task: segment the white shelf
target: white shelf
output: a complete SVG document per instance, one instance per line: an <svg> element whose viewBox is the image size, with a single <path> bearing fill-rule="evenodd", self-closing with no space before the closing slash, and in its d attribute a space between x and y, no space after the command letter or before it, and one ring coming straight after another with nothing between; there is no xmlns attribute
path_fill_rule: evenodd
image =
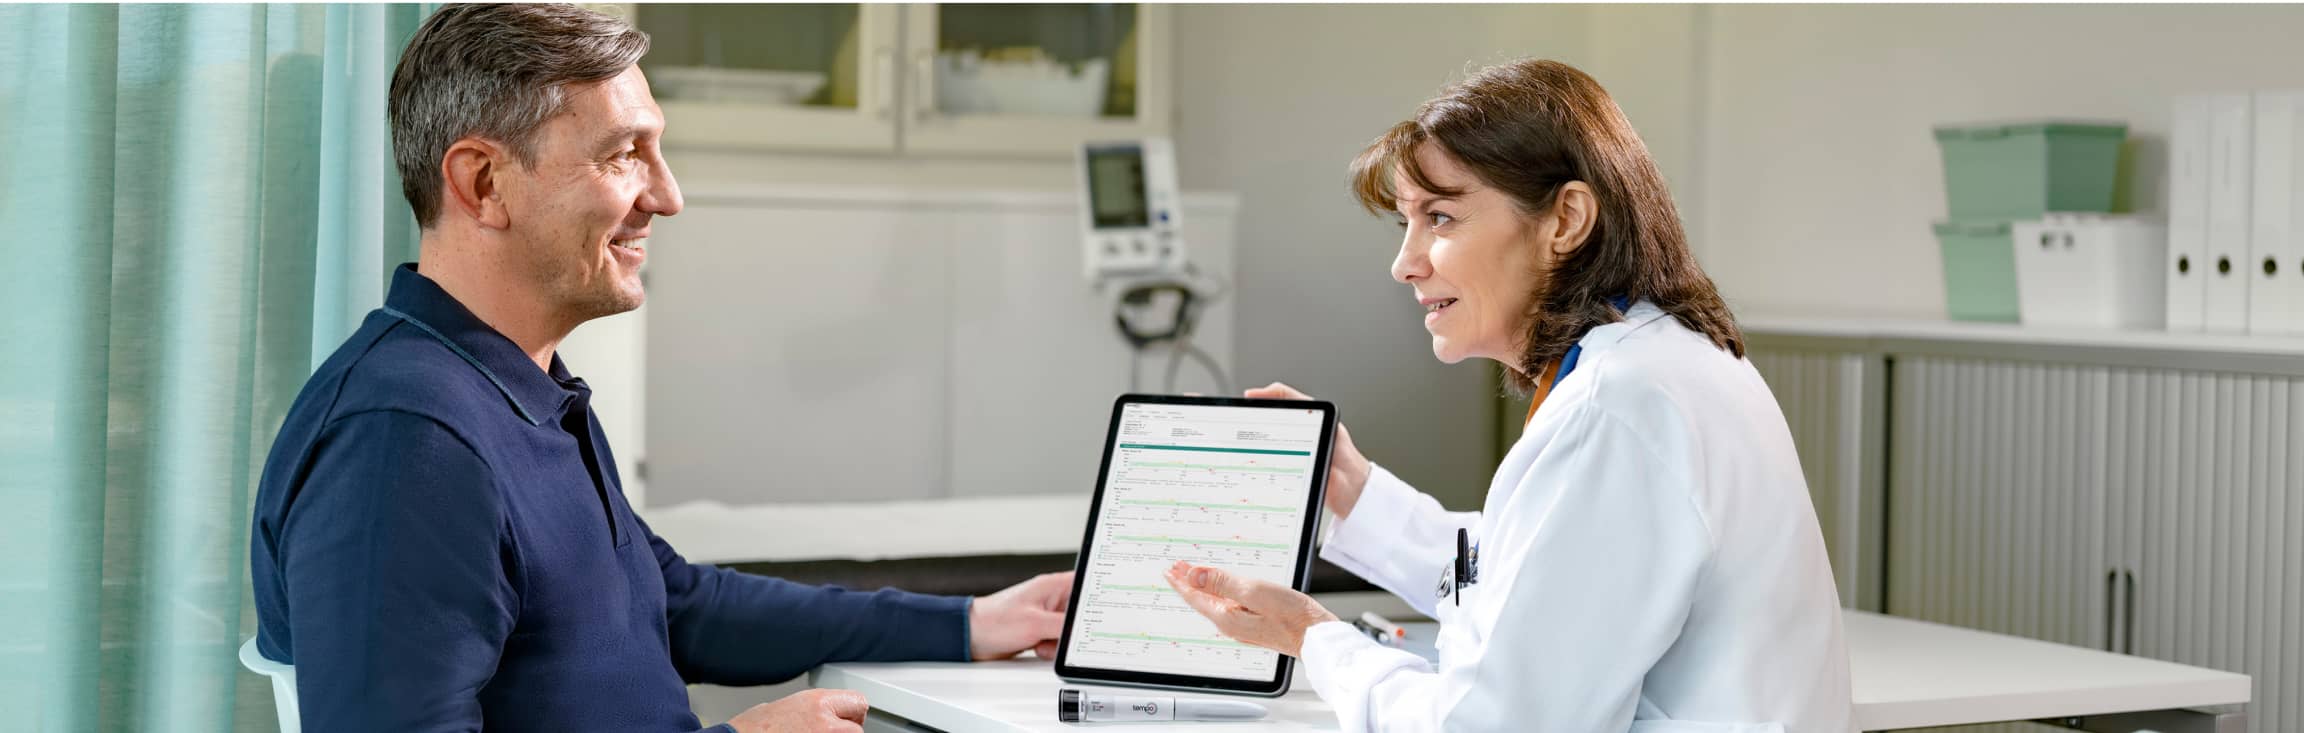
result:
<svg viewBox="0 0 2304 733"><path fill-rule="evenodd" d="M1739 325L1753 344L1768 348L1793 348L2026 360L2147 368L2187 369L2304 376L2304 338L2221 333L2182 333L2049 327L1920 319L1808 317L1758 313L1739 317Z"/></svg>

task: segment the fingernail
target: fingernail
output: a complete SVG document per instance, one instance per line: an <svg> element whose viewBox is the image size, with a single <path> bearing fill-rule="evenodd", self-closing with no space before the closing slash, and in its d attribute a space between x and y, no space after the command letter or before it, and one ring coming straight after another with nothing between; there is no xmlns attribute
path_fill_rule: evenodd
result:
<svg viewBox="0 0 2304 733"><path fill-rule="evenodd" d="M1205 568L1193 572L1191 577L1193 585L1197 587L1204 587L1209 584L1211 571Z"/></svg>

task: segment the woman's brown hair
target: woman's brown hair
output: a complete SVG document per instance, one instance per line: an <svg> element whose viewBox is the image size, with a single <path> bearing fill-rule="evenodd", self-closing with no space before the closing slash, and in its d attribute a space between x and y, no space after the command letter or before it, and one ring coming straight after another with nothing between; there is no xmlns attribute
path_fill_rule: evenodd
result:
<svg viewBox="0 0 2304 733"><path fill-rule="evenodd" d="M1483 183L1508 195L1530 217L1550 212L1564 183L1581 181L1591 188L1599 210L1585 243L1532 281L1534 296L1518 370L1507 371L1512 389L1524 392L1590 328L1622 319L1611 299L1647 300L1741 359L1744 341L1730 311L1691 253L1675 205L1647 149L1611 97L1594 79L1576 68L1556 61L1528 59L1486 68L1423 105L1412 119L1398 124L1370 144L1352 163L1352 184L1358 201L1379 216L1396 208L1395 170L1419 188L1441 195L1460 195L1462 190L1436 184L1416 161L1418 147L1430 142Z"/></svg>

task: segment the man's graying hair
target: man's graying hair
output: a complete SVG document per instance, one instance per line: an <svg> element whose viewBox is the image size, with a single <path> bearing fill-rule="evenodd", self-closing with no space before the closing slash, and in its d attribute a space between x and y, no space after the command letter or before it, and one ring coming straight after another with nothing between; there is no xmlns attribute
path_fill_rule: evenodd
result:
<svg viewBox="0 0 2304 733"><path fill-rule="evenodd" d="M455 4L438 9L414 34L396 69L390 87L388 109L395 163L404 193L421 228L432 228L439 219L445 184L440 169L446 151L458 140L471 135L505 145L522 166L534 165L539 128L562 109L564 85L613 78L632 66L649 48L649 37L622 19L564 4Z"/></svg>

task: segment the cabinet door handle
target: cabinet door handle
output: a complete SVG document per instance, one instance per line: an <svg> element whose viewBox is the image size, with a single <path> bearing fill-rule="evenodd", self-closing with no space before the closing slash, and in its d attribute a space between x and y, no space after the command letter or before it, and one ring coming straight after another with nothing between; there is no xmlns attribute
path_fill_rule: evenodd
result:
<svg viewBox="0 0 2304 733"><path fill-rule="evenodd" d="M2115 643L2116 634L2115 617L2115 609L2118 597L2117 586L2121 573L2119 569L2108 570L2105 581L2104 613L2104 634L2103 649L2108 652L2116 652Z"/></svg>
<svg viewBox="0 0 2304 733"><path fill-rule="evenodd" d="M917 52L915 59L914 93L915 119L925 121L935 113L935 54L933 50L924 50Z"/></svg>
<svg viewBox="0 0 2304 733"><path fill-rule="evenodd" d="M2136 582L2132 571L2122 570L2125 583L2125 597L2123 615L2123 653L2135 655L2135 640Z"/></svg>
<svg viewBox="0 0 2304 733"><path fill-rule="evenodd" d="M894 48L882 47L874 51L874 61L878 67L873 75L879 87L875 96L875 116L883 120L892 118L896 101L898 82L898 57Z"/></svg>

